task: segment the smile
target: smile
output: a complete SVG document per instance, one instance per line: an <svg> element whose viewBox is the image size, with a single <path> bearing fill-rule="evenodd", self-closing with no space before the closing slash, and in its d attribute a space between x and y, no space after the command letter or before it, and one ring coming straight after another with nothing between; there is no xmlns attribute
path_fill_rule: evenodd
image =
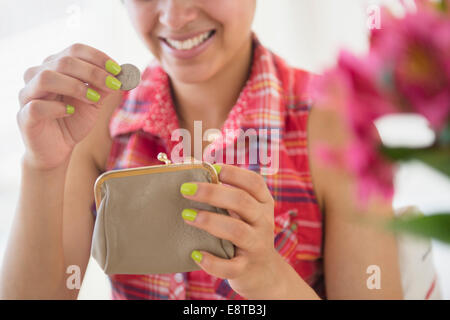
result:
<svg viewBox="0 0 450 320"><path fill-rule="evenodd" d="M205 42L213 36L215 32L216 31L212 30L203 33L194 37L181 41L170 39L168 38L163 40L172 48L176 50L186 51L191 50L199 46Z"/></svg>
<svg viewBox="0 0 450 320"><path fill-rule="evenodd" d="M163 52L170 56L171 56L180 61L183 60L190 60L195 58L199 56L209 48L213 44L217 34L216 30L211 30L200 33L187 35L185 36L174 36L165 38L159 37L162 45Z"/></svg>

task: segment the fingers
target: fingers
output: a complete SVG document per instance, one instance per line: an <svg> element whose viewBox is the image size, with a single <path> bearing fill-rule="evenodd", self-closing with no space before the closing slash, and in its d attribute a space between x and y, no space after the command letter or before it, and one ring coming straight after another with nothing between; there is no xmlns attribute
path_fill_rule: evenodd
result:
<svg viewBox="0 0 450 320"><path fill-rule="evenodd" d="M98 91L88 87L85 83L79 80L57 72L49 69L42 71L31 80L29 84L22 89L19 94L19 100L22 106L26 105L29 102L34 99L42 99L46 94L51 93L72 97L90 104L101 104L100 98L101 100L102 95L106 95L106 91L98 90Z"/></svg>
<svg viewBox="0 0 450 320"><path fill-rule="evenodd" d="M27 69L24 73L23 78L26 85L38 72L41 68L41 66L35 66Z"/></svg>
<svg viewBox="0 0 450 320"><path fill-rule="evenodd" d="M44 70L51 70L74 78L103 90L106 92L114 92L121 88L121 82L105 70L77 58L69 56L64 56L60 58L50 61L48 64L40 66L32 67L26 70L24 74L24 80L27 85L35 76L40 74Z"/></svg>
<svg viewBox="0 0 450 320"><path fill-rule="evenodd" d="M74 57L94 65L102 69L105 69L113 75L117 75L120 71L120 66L113 59L103 52L97 49L87 45L79 43L75 43L65 49L57 54L51 55L44 60L43 63L44 65L52 62L61 58L61 57L68 56Z"/></svg>
<svg viewBox="0 0 450 320"><path fill-rule="evenodd" d="M43 64L44 64L50 61L55 59L58 55L56 54L48 56L45 60L44 58Z"/></svg>
<svg viewBox="0 0 450 320"><path fill-rule="evenodd" d="M191 256L196 263L205 271L209 274L219 278L226 279L232 279L236 278L242 274L243 270L246 270L247 259L245 256L239 255L231 259L225 259L219 258L207 252L203 251L194 251Z"/></svg>
<svg viewBox="0 0 450 320"><path fill-rule="evenodd" d="M54 101L40 100L36 99L29 102L21 109L17 115L18 124L21 127L23 123L28 123L31 125L40 121L48 119L55 119L69 116L73 113L74 109L68 108L66 104L60 101Z"/></svg>
<svg viewBox="0 0 450 320"><path fill-rule="evenodd" d="M253 225L257 223L262 210L262 205L246 192L232 186L227 186L222 184L202 183L185 183L181 186L180 190L184 197L197 201L207 203L213 206L234 211L245 221Z"/></svg>
<svg viewBox="0 0 450 320"><path fill-rule="evenodd" d="M246 223L241 220L225 215L201 210L197 211L192 209L188 209L182 211L182 217L184 218L185 222L196 227L204 230L218 238L231 241L234 245L245 250L251 250L254 244L254 230Z"/></svg>
<svg viewBox="0 0 450 320"><path fill-rule="evenodd" d="M262 203L268 203L273 202L273 198L262 175L250 170L231 165L215 164L214 167L220 166L219 178L221 182L231 185L244 190L254 197L257 200Z"/></svg>
<svg viewBox="0 0 450 320"><path fill-rule="evenodd" d="M116 63L116 67L110 67L114 64L111 59L104 60L108 57L89 46L87 50L79 49L70 49L75 53L82 57L79 57L65 54L60 56L49 56L41 66L35 66L26 70L24 74L24 80L26 84L41 72L48 69L58 72L77 79L101 89L107 92L117 91L121 86L121 82L110 73L111 72L117 74L119 66ZM92 55L89 60L85 55L90 54ZM102 67L97 65L103 63ZM82 49L85 46L80 45ZM88 62L82 59L88 59ZM73 45L77 48L77 45Z"/></svg>
<svg viewBox="0 0 450 320"><path fill-rule="evenodd" d="M48 63L48 68L55 71L80 80L108 92L113 92L118 90L121 86L121 82L105 70L95 65L71 56L64 56L58 59L54 60Z"/></svg>
<svg viewBox="0 0 450 320"><path fill-rule="evenodd" d="M66 55L81 59L89 63L93 64L102 69L108 70L111 74L116 75L120 72L120 66L112 59L107 55L101 51L97 49L90 46L84 44L76 43L67 48L62 52L62 56ZM110 63L113 62L113 64Z"/></svg>
<svg viewBox="0 0 450 320"><path fill-rule="evenodd" d="M38 99L50 94L61 94L73 97L92 104L92 102L97 103L101 96L105 96L109 93L120 89L121 83L118 79L113 76L119 74L121 70L119 65L106 54L92 47L77 43L67 48L58 54L52 55L46 58L42 65L32 67L26 70L23 77L26 86L21 92L19 99L22 106L29 102L30 99ZM89 84L91 90L82 87L80 83ZM51 85L62 80L62 84L55 87ZM101 95L97 90L92 88L97 88L104 92ZM61 91L55 92L51 91L54 87ZM73 80L68 79L70 76ZM60 77L64 75L68 77Z"/></svg>

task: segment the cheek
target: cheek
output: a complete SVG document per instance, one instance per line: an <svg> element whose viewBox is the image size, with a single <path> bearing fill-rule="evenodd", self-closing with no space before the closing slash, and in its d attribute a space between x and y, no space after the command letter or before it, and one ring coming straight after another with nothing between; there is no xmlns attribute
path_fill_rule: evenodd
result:
<svg viewBox="0 0 450 320"><path fill-rule="evenodd" d="M127 6L128 14L131 21L135 29L141 37L148 41L149 36L153 33L158 18L156 12L156 8L155 1L150 1L143 4L131 4Z"/></svg>
<svg viewBox="0 0 450 320"><path fill-rule="evenodd" d="M203 9L210 17L222 26L225 38L229 43L230 39L235 41L240 38L247 38L248 32L251 28L255 11L256 0L203 0Z"/></svg>

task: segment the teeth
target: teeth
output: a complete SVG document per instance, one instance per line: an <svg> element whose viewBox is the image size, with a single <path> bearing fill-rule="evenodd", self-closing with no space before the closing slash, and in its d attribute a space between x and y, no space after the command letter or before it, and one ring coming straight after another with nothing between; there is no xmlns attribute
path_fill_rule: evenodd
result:
<svg viewBox="0 0 450 320"><path fill-rule="evenodd" d="M178 50L190 50L198 46L203 43L206 39L208 39L212 31L209 31L190 39L188 39L184 41L179 41L175 40L167 39L166 40L172 47Z"/></svg>

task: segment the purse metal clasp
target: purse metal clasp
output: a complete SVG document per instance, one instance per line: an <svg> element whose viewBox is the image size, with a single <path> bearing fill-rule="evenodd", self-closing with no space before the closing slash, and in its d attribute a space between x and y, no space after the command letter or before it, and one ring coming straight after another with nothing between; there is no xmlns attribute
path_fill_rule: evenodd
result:
<svg viewBox="0 0 450 320"><path fill-rule="evenodd" d="M168 158L166 154L167 153L160 152L159 154L158 152L157 158L158 160L164 162L167 166L167 164L171 164L171 162Z"/></svg>

